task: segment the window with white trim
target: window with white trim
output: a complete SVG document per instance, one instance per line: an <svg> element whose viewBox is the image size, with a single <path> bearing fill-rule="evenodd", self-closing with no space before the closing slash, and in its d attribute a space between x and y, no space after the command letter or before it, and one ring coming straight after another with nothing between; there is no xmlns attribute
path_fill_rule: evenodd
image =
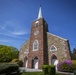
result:
<svg viewBox="0 0 76 75"><path fill-rule="evenodd" d="M24 53L24 54L28 54L29 52L29 50L27 48Z"/></svg>
<svg viewBox="0 0 76 75"><path fill-rule="evenodd" d="M57 49L53 44L50 49L52 51L56 51Z"/></svg>
<svg viewBox="0 0 76 75"><path fill-rule="evenodd" d="M33 43L33 51L39 50L38 49L38 44L39 46L38 41L39 40L35 40Z"/></svg>
<svg viewBox="0 0 76 75"><path fill-rule="evenodd" d="M36 21L35 24L36 28L38 25L39 21Z"/></svg>

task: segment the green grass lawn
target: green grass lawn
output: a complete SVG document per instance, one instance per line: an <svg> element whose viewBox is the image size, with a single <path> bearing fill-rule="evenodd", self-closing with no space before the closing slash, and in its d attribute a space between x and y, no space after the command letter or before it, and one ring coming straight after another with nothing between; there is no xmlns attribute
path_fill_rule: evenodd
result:
<svg viewBox="0 0 76 75"><path fill-rule="evenodd" d="M20 75L44 75L43 72L25 72L27 73L23 73ZM58 75L64 75L62 74L55 74Z"/></svg>
<svg viewBox="0 0 76 75"><path fill-rule="evenodd" d="M25 72L27 73L23 73L20 75L43 75L43 72Z"/></svg>

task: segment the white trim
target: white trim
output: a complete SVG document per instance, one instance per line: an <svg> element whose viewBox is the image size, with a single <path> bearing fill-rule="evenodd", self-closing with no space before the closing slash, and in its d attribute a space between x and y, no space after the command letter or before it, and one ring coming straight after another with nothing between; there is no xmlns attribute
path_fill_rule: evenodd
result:
<svg viewBox="0 0 76 75"><path fill-rule="evenodd" d="M29 50L27 48L24 52L24 54L28 54L29 52Z"/></svg>
<svg viewBox="0 0 76 75"><path fill-rule="evenodd" d="M38 39L37 41L36 39L33 43L33 51L37 51L39 47ZM37 42L37 49L34 49L34 44L36 40Z"/></svg>
<svg viewBox="0 0 76 75"><path fill-rule="evenodd" d="M53 45L50 47L50 51L57 51L57 49L55 45ZM52 46L55 47L55 50L51 50Z"/></svg>
<svg viewBox="0 0 76 75"><path fill-rule="evenodd" d="M36 21L35 24L36 28L38 26L39 22L40 21Z"/></svg>
<svg viewBox="0 0 76 75"><path fill-rule="evenodd" d="M34 34L34 35L38 35L39 31L35 31Z"/></svg>
<svg viewBox="0 0 76 75"><path fill-rule="evenodd" d="M39 23L38 19L35 23Z"/></svg>
<svg viewBox="0 0 76 75"><path fill-rule="evenodd" d="M59 38L67 41L67 39L61 37L48 32L47 33L51 35Z"/></svg>

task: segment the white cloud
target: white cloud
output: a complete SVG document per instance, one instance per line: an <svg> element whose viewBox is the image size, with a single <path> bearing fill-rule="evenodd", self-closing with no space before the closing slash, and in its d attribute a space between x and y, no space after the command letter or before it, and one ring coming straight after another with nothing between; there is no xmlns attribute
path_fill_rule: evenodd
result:
<svg viewBox="0 0 76 75"><path fill-rule="evenodd" d="M1 35L10 36L15 38L19 38L24 39L23 37L19 37L21 36L29 33L28 29L25 29L24 25L22 25L16 21L11 20L13 21L8 21L4 23L4 24L0 26L0 33Z"/></svg>
<svg viewBox="0 0 76 75"><path fill-rule="evenodd" d="M17 35L21 35L28 34L28 30L27 32L23 31L15 31L10 34Z"/></svg>
<svg viewBox="0 0 76 75"><path fill-rule="evenodd" d="M2 35L8 36L16 38L25 39L25 38L19 36L11 35L13 34L8 34L0 33Z"/></svg>
<svg viewBox="0 0 76 75"><path fill-rule="evenodd" d="M0 40L0 42L11 42L13 40L7 40L4 39Z"/></svg>

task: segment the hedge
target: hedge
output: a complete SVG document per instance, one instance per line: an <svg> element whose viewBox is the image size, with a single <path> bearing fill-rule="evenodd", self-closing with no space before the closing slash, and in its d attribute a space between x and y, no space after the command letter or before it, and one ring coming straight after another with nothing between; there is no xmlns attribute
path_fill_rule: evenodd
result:
<svg viewBox="0 0 76 75"><path fill-rule="evenodd" d="M13 63L15 63L19 61L18 59L14 59L10 62Z"/></svg>
<svg viewBox="0 0 76 75"><path fill-rule="evenodd" d="M72 60L73 64L73 70L76 70L76 60Z"/></svg>
<svg viewBox="0 0 76 75"><path fill-rule="evenodd" d="M23 67L23 63L22 60L19 60L17 64L20 66L18 67Z"/></svg>
<svg viewBox="0 0 76 75"><path fill-rule="evenodd" d="M46 65L43 65L42 67L44 75L48 75L49 72L48 67L50 66Z"/></svg>
<svg viewBox="0 0 76 75"><path fill-rule="evenodd" d="M1 64L0 65L0 74L5 74L3 73L8 74L12 74L13 72L17 72L18 73L19 72L19 68L17 64L5 63Z"/></svg>
<svg viewBox="0 0 76 75"><path fill-rule="evenodd" d="M49 75L56 75L56 72L55 67L56 66L52 65L47 66L50 68L48 68L49 70Z"/></svg>
<svg viewBox="0 0 76 75"><path fill-rule="evenodd" d="M43 65L42 67L44 75L56 75L56 73L55 66L53 65Z"/></svg>

